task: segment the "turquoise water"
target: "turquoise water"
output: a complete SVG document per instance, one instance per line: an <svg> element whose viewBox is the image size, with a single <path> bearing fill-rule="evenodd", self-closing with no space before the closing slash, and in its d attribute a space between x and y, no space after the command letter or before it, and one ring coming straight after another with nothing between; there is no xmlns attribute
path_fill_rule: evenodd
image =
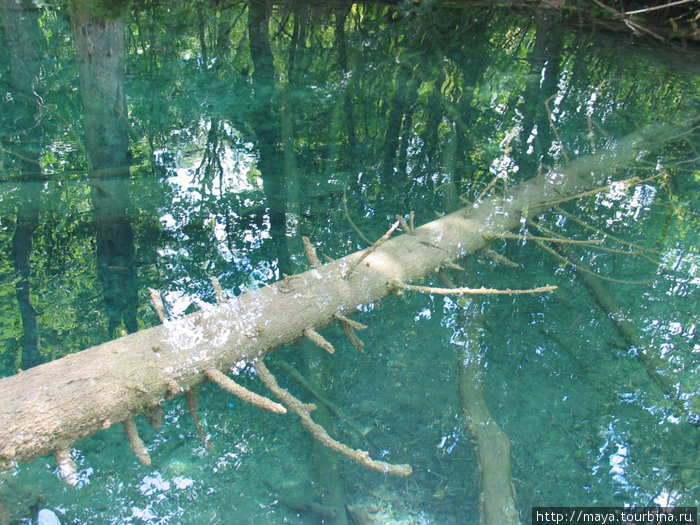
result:
<svg viewBox="0 0 700 525"><path fill-rule="evenodd" d="M0 55L0 82L3 92L0 135L0 375L4 376L158 323L148 289L158 290L171 317L194 311L215 300L210 278L215 275L230 298L308 267L299 237L310 236L321 257L337 258L366 246L350 221L371 241L381 237L398 215L413 211L418 225L477 198L497 176L493 192L595 151L630 132L656 122L678 122L698 117L698 59L688 50L573 29L549 14L503 10L364 5L324 8L205 3L135 4L126 12L111 12L107 24L51 4L17 14L3 1L2 33L9 51ZM80 474L77 488L62 485L53 458L42 458L0 475L0 523L29 523L38 508L52 509L64 523L322 523L319 513L298 506L333 502L328 460L337 459L342 499L354 523L477 523L479 518L479 462L465 426L457 390L457 366L469 327L478 326L484 395L494 419L512 442L511 474L522 522L528 523L531 506L690 505L700 500L699 408L687 399L698 390L698 133L692 130L609 176L655 178L629 190L617 187L549 211L537 220L557 234L575 239L603 238L576 221L624 241L605 240L606 252L589 245L569 247L567 260L608 279L603 285L619 305L617 314L606 313L591 295L581 272L527 240L496 240L489 247L518 266L499 265L482 252L461 261L466 271L449 273L456 285L516 289L552 284L560 287L553 295L485 296L477 301L404 293L364 307L353 318L367 325L364 354L352 348L336 325L322 331L338 350L333 356L303 344L278 350L265 361L283 386L307 402L315 400L283 367L294 366L345 414L330 417L329 433L386 461L411 464L415 474L406 478L387 477L340 458L320 455L296 417L266 414L208 384L199 391L199 418L209 446L203 445L182 398L164 404L165 425L156 432L136 418L153 463L142 467L128 448L120 425L76 443L72 453ZM648 354L658 357L680 384L678 395L665 394L638 359L639 347L621 336L613 321L629 321ZM254 391L265 392L251 368L237 379ZM519 233L552 236L525 223Z"/></svg>

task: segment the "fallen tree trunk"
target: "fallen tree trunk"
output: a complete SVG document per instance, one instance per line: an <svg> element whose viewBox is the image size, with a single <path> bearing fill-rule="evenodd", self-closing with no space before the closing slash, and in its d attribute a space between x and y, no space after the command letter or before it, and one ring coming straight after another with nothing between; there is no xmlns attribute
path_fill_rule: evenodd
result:
<svg viewBox="0 0 700 525"><path fill-rule="evenodd" d="M338 320L338 315L345 316L396 291L396 282L408 283L424 278L450 262L484 247L493 239L483 234L504 232L518 226L522 218L536 216L550 205L604 183L613 170L637 158L642 151L678 134L679 130L655 126L628 136L598 154L581 157L564 168L523 183L502 196L491 197L369 249L358 252L216 305L205 307L201 311L82 351L0 380L0 470L54 453L68 483L71 477L68 452L74 442L123 421L133 449L145 451L131 423L136 414L156 412L163 401L187 393L209 379L224 385L214 371L226 371L253 363L268 354ZM410 472L410 467L400 471L402 475ZM139 459L148 462L147 453Z"/></svg>

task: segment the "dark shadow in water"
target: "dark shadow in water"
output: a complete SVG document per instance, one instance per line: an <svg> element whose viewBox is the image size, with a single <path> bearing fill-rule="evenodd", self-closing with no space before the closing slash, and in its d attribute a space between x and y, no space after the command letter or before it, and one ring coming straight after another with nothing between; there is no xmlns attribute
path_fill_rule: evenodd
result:
<svg viewBox="0 0 700 525"><path fill-rule="evenodd" d="M12 113L13 134L18 142L12 146L19 155L13 161L10 169L16 172L16 180L20 181L16 206L17 210L16 227L12 240L13 260L16 272L15 289L21 317L23 330L20 368L27 369L41 363L36 312L30 299L31 257L34 233L39 225L39 205L41 184L24 183L41 177L39 157L41 152L32 146L40 141L39 112L40 97L36 93L40 70L38 43L41 36L38 23L39 13L28 0L18 2L3 0L0 4L0 8L7 47L10 57L11 68L10 87L17 111Z"/></svg>

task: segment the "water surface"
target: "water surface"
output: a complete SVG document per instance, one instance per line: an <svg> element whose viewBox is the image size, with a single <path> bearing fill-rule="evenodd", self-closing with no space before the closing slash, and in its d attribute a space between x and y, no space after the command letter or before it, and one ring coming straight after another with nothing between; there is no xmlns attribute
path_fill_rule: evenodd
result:
<svg viewBox="0 0 700 525"><path fill-rule="evenodd" d="M214 302L213 275L231 298L307 268L300 236L310 236L321 257L336 258L358 250L383 235L398 214L422 224L477 199L494 179L493 193L611 144L615 139L654 123L698 118L698 60L690 51L566 26L551 13L472 8L346 4L333 7L224 3L134 3L127 12L87 13L49 6L16 11L10 1L2 2L2 30L7 52L0 54L0 82L3 96L0 135L0 372L3 376L159 323L148 289L158 290L173 318ZM512 444L512 481L524 524L532 505L690 505L700 500L700 438L687 397L698 392L698 134L689 132L609 177L651 179L633 188L617 187L549 211L539 218L541 230L523 222L520 234L606 240L602 246L569 246L564 262L527 240L497 240L489 247L517 266L499 264L484 252L468 257L449 277L458 285L514 289L557 284L555 294L468 299L406 294L362 307L364 354L354 350L336 326L322 332L338 349L333 357L306 343L278 350L267 361L282 385L304 400L314 400L284 367L297 368L352 421L329 416L329 433L386 461L412 464L415 474L405 479L386 477L339 458L336 484L353 513L385 523L478 523L479 509L477 458L466 430L456 384L460 350L475 343L482 359L484 395L493 416ZM200 420L210 446L203 445L181 397L165 404L165 427L155 432L137 418L154 464L143 468L129 450L120 425L77 443L73 451L80 479L77 489L61 484L53 458L43 458L0 475L0 498L9 510L9 523L29 523L33 508L52 508L64 523L320 523L318 514L293 508L292 502L333 503L327 463L295 416L270 416L207 384L200 391ZM664 392L637 356L643 351L655 357L674 377L674 393ZM612 314L602 309L585 282L586 269L598 275L620 308ZM252 390L265 391L250 368L237 378ZM637 340L621 337L619 322L630 322Z"/></svg>

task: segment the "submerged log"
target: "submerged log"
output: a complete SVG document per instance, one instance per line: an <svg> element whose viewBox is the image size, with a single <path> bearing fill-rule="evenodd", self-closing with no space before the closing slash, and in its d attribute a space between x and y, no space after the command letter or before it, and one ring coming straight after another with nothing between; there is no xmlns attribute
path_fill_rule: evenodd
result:
<svg viewBox="0 0 700 525"><path fill-rule="evenodd" d="M210 378L208 371L239 369L284 346L294 343L311 330L318 330L336 321L338 313L346 317L396 291L391 282L411 283L424 278L457 259L482 248L491 241L481 234L486 231L497 234L517 227L523 218L534 217L547 209L550 204L605 183L616 168L634 160L644 150L678 134L679 130L654 126L623 138L597 154L582 157L563 168L523 183L501 196L491 197L404 234L384 241L368 254L363 250L285 280L202 310L53 361L0 380L0 470L44 456L68 450L74 442L116 424L132 420L138 414L152 411L164 401L193 389Z"/></svg>

